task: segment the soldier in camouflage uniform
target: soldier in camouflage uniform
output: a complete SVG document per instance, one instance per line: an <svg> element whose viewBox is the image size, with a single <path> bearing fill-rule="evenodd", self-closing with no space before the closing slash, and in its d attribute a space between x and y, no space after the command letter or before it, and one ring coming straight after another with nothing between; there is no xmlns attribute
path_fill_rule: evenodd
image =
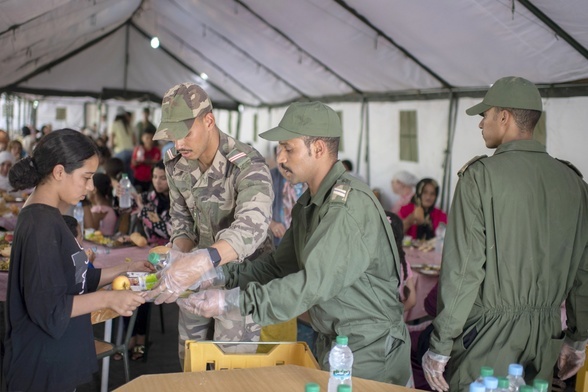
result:
<svg viewBox="0 0 588 392"><path fill-rule="evenodd" d="M211 102L205 91L194 83L183 83L173 87L165 94L162 104L162 119L153 140L173 140L176 146L166 153L164 159L170 192L170 208L173 248L185 253L195 248L208 248L211 260L205 262L209 267L230 262L242 262L246 257L272 250L271 238L267 236L270 219L273 194L269 170L263 157L253 148L232 138L220 131L216 125ZM236 321L217 319L214 329L214 340L236 342L259 341L260 327L252 321L251 316ZM214 320L179 311L179 356L183 365L184 343L187 339L206 340ZM241 345L233 347L233 352L244 352L255 351L256 345ZM178 271L179 267L164 273L174 276L190 275L190 270ZM168 286L168 298L158 297L157 302L172 302L176 297ZM189 278L195 280L199 277L193 273Z"/></svg>
<svg viewBox="0 0 588 392"><path fill-rule="evenodd" d="M231 290L204 290L177 301L179 307L198 314L239 318L247 314L263 326L287 320L308 310L313 328L318 332L317 345L318 360L324 370L329 368L328 357L331 346L337 335L346 335L354 355L353 376L403 385L411 383L410 352L410 338L403 320L403 305L399 298L399 260L395 239L383 210L370 188L364 183L348 174L341 162L337 160L337 151L342 131L339 117L331 108L319 102L291 104L277 127L260 135L266 139L280 142L281 148L277 160L291 183L308 183L308 189L298 200L292 211L292 223L275 252L230 268L222 267L225 286Z"/></svg>

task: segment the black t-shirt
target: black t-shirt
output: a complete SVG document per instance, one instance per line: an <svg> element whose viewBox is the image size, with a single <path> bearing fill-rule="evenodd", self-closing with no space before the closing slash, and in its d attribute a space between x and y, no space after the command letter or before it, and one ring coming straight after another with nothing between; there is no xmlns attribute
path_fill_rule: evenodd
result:
<svg viewBox="0 0 588 392"><path fill-rule="evenodd" d="M8 313L8 326L6 336L6 350L4 369L9 391L52 391L73 390L76 386L91 380L91 375L98 370L93 338L93 331L89 314L71 318L73 296L96 290L100 277L100 270L88 269L88 258L67 226L59 210L44 204L33 204L23 208L19 215L12 245L7 299Z"/></svg>

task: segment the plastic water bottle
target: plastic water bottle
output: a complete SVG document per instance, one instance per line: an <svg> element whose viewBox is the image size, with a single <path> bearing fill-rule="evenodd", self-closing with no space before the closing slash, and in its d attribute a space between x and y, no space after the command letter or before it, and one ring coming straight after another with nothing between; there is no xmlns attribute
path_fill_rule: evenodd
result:
<svg viewBox="0 0 588 392"><path fill-rule="evenodd" d="M469 392L485 392L486 390L484 384L478 382L475 382L471 383L469 388Z"/></svg>
<svg viewBox="0 0 588 392"><path fill-rule="evenodd" d="M139 146L137 150L136 159L137 162L143 162L144 160L145 150L143 146Z"/></svg>
<svg viewBox="0 0 588 392"><path fill-rule="evenodd" d="M549 390L549 382L545 380L541 379L534 379L533 384L534 391L539 392L548 392Z"/></svg>
<svg viewBox="0 0 588 392"><path fill-rule="evenodd" d="M164 254L156 253L150 253L148 256L148 261L154 266L157 271L160 271L166 267L169 263L170 258L170 254L168 253Z"/></svg>
<svg viewBox="0 0 588 392"><path fill-rule="evenodd" d="M475 381L480 383L484 383L485 376L486 377L492 376L494 375L494 371L492 367L486 366L482 366L480 369L480 374L478 377Z"/></svg>
<svg viewBox="0 0 588 392"><path fill-rule="evenodd" d="M90 249L92 250L94 254L98 255L103 254L108 254L110 253L110 249L106 247L102 247L92 246Z"/></svg>
<svg viewBox="0 0 588 392"><path fill-rule="evenodd" d="M495 377L491 376L487 376L484 379L485 392L496 392L498 387L498 379Z"/></svg>
<svg viewBox="0 0 588 392"><path fill-rule="evenodd" d="M518 392L520 387L526 384L523 378L523 369L522 365L518 364L510 364L508 368L508 374L507 378L509 381L509 392Z"/></svg>
<svg viewBox="0 0 588 392"><path fill-rule="evenodd" d="M351 386L346 384L339 384L337 388L337 392L351 392L352 390Z"/></svg>
<svg viewBox="0 0 588 392"><path fill-rule="evenodd" d="M444 242L445 235L446 231L446 227L445 223L441 222L440 222L435 230L435 251L441 253L442 253Z"/></svg>
<svg viewBox="0 0 588 392"><path fill-rule="evenodd" d="M81 202L82 201L78 202L74 208L73 213L74 218L79 222L80 227L82 238L84 238L83 227L84 229L84 212L83 207Z"/></svg>
<svg viewBox="0 0 588 392"><path fill-rule="evenodd" d="M499 377L498 380L498 387L497 392L509 392L509 380L505 377Z"/></svg>
<svg viewBox="0 0 588 392"><path fill-rule="evenodd" d="M131 192L132 186L127 174L123 172L122 177L120 182L121 192L119 199L119 207L122 209L126 209L131 207Z"/></svg>
<svg viewBox="0 0 588 392"><path fill-rule="evenodd" d="M336 340L336 344L331 350L329 355L330 375L328 385L328 392L337 392L337 387L341 384L346 384L350 386L352 385L352 376L353 354L351 350L348 346L348 336L337 336Z"/></svg>
<svg viewBox="0 0 588 392"><path fill-rule="evenodd" d="M320 392L320 387L318 384L314 383L307 383L305 386L305 392Z"/></svg>

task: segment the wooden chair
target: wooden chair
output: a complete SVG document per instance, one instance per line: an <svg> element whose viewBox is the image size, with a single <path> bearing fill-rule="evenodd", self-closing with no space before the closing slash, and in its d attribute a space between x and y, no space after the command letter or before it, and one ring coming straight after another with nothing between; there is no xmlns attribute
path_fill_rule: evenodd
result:
<svg viewBox="0 0 588 392"><path fill-rule="evenodd" d="M123 320L118 313L110 309L102 309L91 314L92 324L105 323L105 339L95 338L95 347L98 360L109 357L117 353L122 353L125 376L125 382L128 383L130 379L128 347L132 334L137 314L137 309L133 312L123 339L119 342L111 342L111 336L112 320L118 318L119 327L123 329L124 325ZM106 391L108 386L108 382L109 364L103 364L102 381L101 390Z"/></svg>

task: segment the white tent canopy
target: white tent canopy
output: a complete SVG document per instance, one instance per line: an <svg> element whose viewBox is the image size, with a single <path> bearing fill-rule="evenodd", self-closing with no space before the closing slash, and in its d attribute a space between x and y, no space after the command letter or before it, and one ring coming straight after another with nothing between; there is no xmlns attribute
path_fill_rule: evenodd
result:
<svg viewBox="0 0 588 392"><path fill-rule="evenodd" d="M410 0L96 0L7 0L0 2L0 91L47 95L93 97L97 99L133 99L158 101L167 89L178 82L193 81L206 88L216 108L235 109L244 104L244 111L219 113L221 129L232 131L268 155L272 148L255 134L276 124L288 103L299 100L324 100L343 113L345 144L341 156L352 159L371 184L389 194L389 181L395 170L408 169L419 175L449 180L447 188L450 192L458 168L476 153L487 153L476 130L478 120L463 115L464 108L476 102L490 83L503 76L520 75L538 84L546 100L547 144L550 153L572 161L587 174L588 162L579 146L586 145L586 97L588 93L588 0ZM398 117L401 110L416 110L419 130L419 162L400 161L398 151ZM149 43L156 35L161 46L154 50Z"/></svg>

